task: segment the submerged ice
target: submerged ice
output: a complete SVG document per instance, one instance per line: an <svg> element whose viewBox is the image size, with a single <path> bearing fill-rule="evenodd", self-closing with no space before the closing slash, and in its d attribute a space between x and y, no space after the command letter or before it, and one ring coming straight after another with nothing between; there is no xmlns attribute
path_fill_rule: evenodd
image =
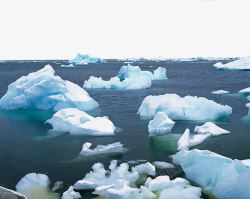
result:
<svg viewBox="0 0 250 199"><path fill-rule="evenodd" d="M114 135L115 129L115 127L111 120L104 116L102 117L96 117L96 118L89 115L83 111L81 111L75 108L65 108L67 109L62 109L58 111L53 115L51 119L47 120L47 123L50 123L53 127L52 131L64 132L68 132L72 134L78 134L95 136L99 136Z"/></svg>
<svg viewBox="0 0 250 199"><path fill-rule="evenodd" d="M184 150L177 153L173 158L174 163L180 165L185 173L186 177L201 186L207 191L212 192L217 198L224 199L233 199L237 198L244 199L250 199L250 167L244 166L242 162L238 160L233 160L217 154L210 151L194 149L195 150L188 151Z"/></svg>
<svg viewBox="0 0 250 199"><path fill-rule="evenodd" d="M221 118L226 117L232 114L232 108L227 105L222 105L210 100L203 97L189 96L181 97L176 94L167 94L163 95L153 96L152 95L145 97L140 107L139 108L138 113L141 117L149 119L153 118L159 111L164 112L167 116L173 120L216 120Z"/></svg>
<svg viewBox="0 0 250 199"><path fill-rule="evenodd" d="M26 76L23 76L8 86L8 90L4 96L0 100L0 108L9 110L20 109L34 109L51 110L55 111L59 110L63 108L77 108L84 111L89 111L98 107L99 106L97 102L89 96L87 92L76 84L62 79L58 76L55 75L55 71L50 65L46 65L45 67L35 72L30 73Z"/></svg>
<svg viewBox="0 0 250 199"><path fill-rule="evenodd" d="M152 80L162 80L167 79L166 73L166 69L161 67L157 68L153 73L149 71L142 71L139 66L125 65L126 66L122 66L118 73L118 75L109 79L110 80L103 80L102 77L96 77L92 76L87 80L85 81L83 86L84 88L93 89L112 89L116 90L131 89L143 89L150 88L152 83Z"/></svg>

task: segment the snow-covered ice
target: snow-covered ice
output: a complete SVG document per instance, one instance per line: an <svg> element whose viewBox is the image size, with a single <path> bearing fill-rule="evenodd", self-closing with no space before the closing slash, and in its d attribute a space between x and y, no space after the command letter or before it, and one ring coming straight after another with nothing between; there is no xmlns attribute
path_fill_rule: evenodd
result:
<svg viewBox="0 0 250 199"><path fill-rule="evenodd" d="M157 169L171 169L176 167L172 164L167 162L159 161L154 161L153 164Z"/></svg>
<svg viewBox="0 0 250 199"><path fill-rule="evenodd" d="M213 94L219 95L228 94L229 92L225 90L217 90L215 91L210 92Z"/></svg>
<svg viewBox="0 0 250 199"><path fill-rule="evenodd" d="M233 199L237 198L244 199L250 199L250 168L243 165L241 161L228 158L207 150L203 150L193 149L195 150L188 151L184 150L179 152L173 156L173 162L181 166L185 174L188 179L193 181L204 188L206 190L213 193L217 198L224 199Z"/></svg>
<svg viewBox="0 0 250 199"><path fill-rule="evenodd" d="M81 111L75 108L65 108L67 109L62 109L58 111L53 115L51 119L47 120L46 122L51 124L53 127L52 131L63 132L68 132L72 134L78 134L96 136L101 136L114 135L115 131L115 127L111 120L104 116L102 117L96 117L96 118L89 115L83 111Z"/></svg>
<svg viewBox="0 0 250 199"><path fill-rule="evenodd" d="M99 106L97 102L91 98L87 92L79 86L69 81L63 80L59 76L55 76L55 71L50 65L46 65L45 67L35 72L30 73L26 76L23 76L8 86L8 90L6 94L0 99L0 108L9 110L20 109L33 109L52 110L56 111L65 108L77 108L84 111L89 111L98 107Z"/></svg>
<svg viewBox="0 0 250 199"><path fill-rule="evenodd" d="M230 132L218 126L212 122L206 122L206 123L200 126L196 126L194 130L194 132L201 134L210 134L212 136L216 136L224 134L229 134Z"/></svg>
<svg viewBox="0 0 250 199"><path fill-rule="evenodd" d="M38 195L43 197L44 198L58 199L59 198L57 193L52 193L49 187L50 185L50 181L47 175L43 174L30 173L26 175L17 183L16 188L17 192L18 192L25 195L29 199L37 198Z"/></svg>
<svg viewBox="0 0 250 199"><path fill-rule="evenodd" d="M156 174L155 166L148 162L147 163L141 164L134 167L133 168L132 170L141 174L146 174L151 176L155 176Z"/></svg>
<svg viewBox="0 0 250 199"><path fill-rule="evenodd" d="M203 97L189 96L181 97L175 94L167 94L163 95L153 96L152 95L145 97L138 111L141 117L149 119L153 118L156 114L156 113L160 111L165 113L170 118L173 120L216 120L220 118L226 117L232 114L232 108L227 105L222 105L210 100Z"/></svg>
<svg viewBox="0 0 250 199"><path fill-rule="evenodd" d="M220 69L237 70L250 70L250 56L248 57L244 57L228 63L224 64L220 62L219 62L213 65L217 68Z"/></svg>
<svg viewBox="0 0 250 199"><path fill-rule="evenodd" d="M239 93L245 95L250 95L250 87L247 87L247 88L240 90Z"/></svg>
<svg viewBox="0 0 250 199"><path fill-rule="evenodd" d="M241 160L242 164L246 166L250 167L250 159L244 159L246 160Z"/></svg>
<svg viewBox="0 0 250 199"><path fill-rule="evenodd" d="M170 119L164 112L157 112L153 119L154 120L149 121L148 128L149 134L150 136L161 135L166 133L171 132L172 129L175 123L175 122Z"/></svg>
<svg viewBox="0 0 250 199"><path fill-rule="evenodd" d="M96 57L92 57L86 54L82 54L78 53L76 57L68 62L70 63L68 64L80 65L95 64L104 63L104 60L101 59Z"/></svg>
<svg viewBox="0 0 250 199"><path fill-rule="evenodd" d="M87 143L83 144L82 149L80 153L82 155L87 156L91 156L101 154L117 153L121 153L125 152L125 148L122 146L124 145L119 142L116 142L111 144L105 145L97 145L97 147L92 149L89 148L92 146L92 143L86 142Z"/></svg>
<svg viewBox="0 0 250 199"><path fill-rule="evenodd" d="M162 80L167 79L166 73L166 69L161 67L157 68L153 73L149 71L142 71L139 66L135 66L128 64L129 65L122 66L118 73L118 75L109 79L110 80L103 80L102 77L96 77L92 76L87 80L85 81L83 86L84 88L93 89L111 89L115 90L134 89L143 89L150 88L152 83L152 80Z"/></svg>
<svg viewBox="0 0 250 199"><path fill-rule="evenodd" d="M73 189L73 186L70 186L67 191L64 192L61 198L62 199L76 199L81 198L81 196L79 192L75 192Z"/></svg>

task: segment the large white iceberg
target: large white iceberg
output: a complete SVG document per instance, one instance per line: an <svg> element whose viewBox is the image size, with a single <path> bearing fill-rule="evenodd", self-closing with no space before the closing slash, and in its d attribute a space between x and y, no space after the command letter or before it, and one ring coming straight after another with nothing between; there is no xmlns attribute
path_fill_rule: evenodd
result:
<svg viewBox="0 0 250 199"><path fill-rule="evenodd" d="M43 174L30 173L26 175L17 183L16 188L17 192L24 194L29 199L38 198L39 195L42 198L48 198L55 199L59 199L59 194L51 192L50 187L49 189L50 184L50 180L49 180L48 176Z"/></svg>
<svg viewBox="0 0 250 199"><path fill-rule="evenodd" d="M142 71L139 66L125 65L126 66L122 66L118 73L118 76L113 77L108 80L104 80L100 77L96 77L92 76L87 80L85 81L83 86L84 88L93 89L112 89L116 90L131 89L143 89L150 88L152 83L152 80L162 80L167 79L166 73L166 69L161 67L157 68L153 73L149 71Z"/></svg>
<svg viewBox="0 0 250 199"><path fill-rule="evenodd" d="M8 90L6 94L0 99L0 108L9 110L20 109L33 109L52 110L56 111L65 108L77 108L84 111L89 111L98 107L99 106L97 102L91 98L87 92L79 86L69 81L63 80L59 76L55 76L55 72L50 65L47 65L43 68L35 72L31 73L26 76L23 76L8 86Z"/></svg>
<svg viewBox="0 0 250 199"><path fill-rule="evenodd" d="M96 57L92 57L86 54L82 54L78 53L76 57L68 62L70 63L68 64L80 65L95 64L104 63L104 60L101 59Z"/></svg>
<svg viewBox="0 0 250 199"><path fill-rule="evenodd" d="M244 165L238 160L233 160L217 154L210 151L194 149L195 150L188 151L184 150L179 152L173 156L173 163L180 165L188 179L193 181L203 187L207 191L212 192L217 198L224 199L234 199L238 198L243 199L250 199L250 168Z"/></svg>
<svg viewBox="0 0 250 199"><path fill-rule="evenodd" d="M86 142L87 143L83 144L82 149L80 153L82 155L87 156L91 156L101 154L117 153L121 153L125 152L125 150L122 143L118 142L106 145L99 145L95 148L94 149L90 149L90 148L92 145L92 143Z"/></svg>
<svg viewBox="0 0 250 199"><path fill-rule="evenodd" d="M115 127L111 120L104 116L102 117L96 117L96 118L91 116L86 113L75 108L65 108L67 109L62 109L58 111L53 115L51 119L47 120L46 122L51 124L53 127L52 131L64 132L68 132L72 134L78 134L95 136L99 136L114 135L115 129Z"/></svg>
<svg viewBox="0 0 250 199"><path fill-rule="evenodd" d="M175 122L170 119L164 112L157 112L153 119L154 120L149 121L148 127L149 135L151 136L158 135L162 135L166 133L171 132L172 129L175 123Z"/></svg>
<svg viewBox="0 0 250 199"><path fill-rule="evenodd" d="M145 97L138 111L141 117L149 119L153 118L159 111L164 112L170 118L173 120L216 120L221 118L226 117L232 114L232 108L227 105L222 105L210 100L203 97L189 96L181 97L175 94L167 94L163 95L153 96L152 95Z"/></svg>
<svg viewBox="0 0 250 199"><path fill-rule="evenodd" d="M234 61L224 64L220 62L219 62L213 65L217 68L220 69L237 70L250 70L250 56L248 57L244 57Z"/></svg>

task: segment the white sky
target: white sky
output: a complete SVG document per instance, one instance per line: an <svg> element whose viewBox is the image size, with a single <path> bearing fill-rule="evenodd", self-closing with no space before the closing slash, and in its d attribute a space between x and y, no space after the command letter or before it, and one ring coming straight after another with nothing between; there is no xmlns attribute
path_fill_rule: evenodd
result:
<svg viewBox="0 0 250 199"><path fill-rule="evenodd" d="M204 56L245 56L250 55L250 0L0 0L0 59L66 59L73 58L77 52L86 53L104 58L147 57L181 57Z"/></svg>

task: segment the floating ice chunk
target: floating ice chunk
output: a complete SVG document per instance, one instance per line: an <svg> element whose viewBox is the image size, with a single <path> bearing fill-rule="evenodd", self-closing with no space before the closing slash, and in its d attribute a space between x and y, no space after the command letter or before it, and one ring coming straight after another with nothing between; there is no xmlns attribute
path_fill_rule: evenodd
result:
<svg viewBox="0 0 250 199"><path fill-rule="evenodd" d="M128 182L123 180L118 180L116 184L115 184L111 187L97 187L94 193L95 194L105 197L107 199L140 199L139 190L140 189L130 187Z"/></svg>
<svg viewBox="0 0 250 199"><path fill-rule="evenodd" d="M186 129L181 137L177 143L177 150L188 150L190 145L190 130L188 129Z"/></svg>
<svg viewBox="0 0 250 199"><path fill-rule="evenodd" d="M68 64L81 65L86 65L90 63L93 64L91 63L95 64L104 63L104 60L100 59L101 58L92 57L86 54L82 54L78 53L76 57L68 62L70 63Z"/></svg>
<svg viewBox="0 0 250 199"><path fill-rule="evenodd" d="M156 168L161 169L171 169L176 167L173 165L173 164L165 162L159 161L155 161L154 163L153 161L153 164Z"/></svg>
<svg viewBox="0 0 250 199"><path fill-rule="evenodd" d="M159 199L200 199L201 197L201 188L197 187L190 186L185 188L177 187L171 187L167 188L160 192L160 194Z"/></svg>
<svg viewBox="0 0 250 199"><path fill-rule="evenodd" d="M246 160L241 160L241 163L246 166L250 167L250 159L244 159Z"/></svg>
<svg viewBox="0 0 250 199"><path fill-rule="evenodd" d="M213 123L211 122L207 122L201 126L196 126L194 130L194 132L201 134L210 134L212 136L216 136L224 134L229 134L230 132L220 127L219 127Z"/></svg>
<svg viewBox="0 0 250 199"><path fill-rule="evenodd" d="M125 163L123 163L119 166L117 166L117 161L113 160L110 164L109 169L110 167L110 171L106 171L103 165L104 164L98 163L94 164L92 168L94 170L87 174L86 174L84 178L81 180L77 181L74 185L75 188L78 189L82 190L87 189L94 189L99 186L103 186L117 184L119 179L120 180L124 180L129 182L130 183L134 183L139 177L139 176L138 172L134 171L135 170L129 171L129 165ZM111 173L107 176L106 175L107 173Z"/></svg>
<svg viewBox="0 0 250 199"><path fill-rule="evenodd" d="M148 127L149 135L152 136L157 135L161 135L171 131L175 123L175 122L170 119L164 112L157 112L153 119L154 120L149 121Z"/></svg>
<svg viewBox="0 0 250 199"><path fill-rule="evenodd" d="M250 95L250 87L243 89L238 92L241 93L239 94Z"/></svg>
<svg viewBox="0 0 250 199"><path fill-rule="evenodd" d="M81 196L79 192L75 192L73 188L73 186L70 186L68 190L64 192L61 199L76 199L81 198Z"/></svg>
<svg viewBox="0 0 250 199"><path fill-rule="evenodd" d="M181 97L175 94L164 94L166 95L152 96L147 96L143 101L137 113L142 117L150 119L154 117L158 111L162 111L170 118L173 120L216 120L220 118L226 117L232 114L232 108L227 105L222 105L215 102L207 99L203 97L197 97L189 96Z"/></svg>
<svg viewBox="0 0 250 199"><path fill-rule="evenodd" d="M177 143L177 150L189 150L189 148L200 144L206 140L206 139L212 135L209 134L198 134L191 136L190 135L190 130L188 129L187 128Z"/></svg>
<svg viewBox="0 0 250 199"><path fill-rule="evenodd" d="M62 64L61 67L68 68L76 67L72 64Z"/></svg>
<svg viewBox="0 0 250 199"><path fill-rule="evenodd" d="M147 181L145 184L145 186L149 188L151 191L156 192L160 191L169 186L170 184L170 180L169 176L165 175L167 176L159 176L154 179L148 180Z"/></svg>
<svg viewBox="0 0 250 199"><path fill-rule="evenodd" d="M220 95L224 94L228 94L229 92L225 90L215 90L217 91L213 91L210 93Z"/></svg>
<svg viewBox="0 0 250 199"><path fill-rule="evenodd" d="M173 162L181 166L187 178L193 181L201 186L206 190L212 192L217 198L224 199L233 199L237 198L244 199L250 199L250 168L245 166L238 160L233 160L217 154L210 151L194 149L190 151L181 151L173 156Z"/></svg>
<svg viewBox="0 0 250 199"><path fill-rule="evenodd" d="M149 71L142 71L139 66L125 65L127 66L122 66L118 73L118 76L113 77L108 80L104 80L100 77L96 77L92 76L87 80L85 81L83 86L84 88L93 89L111 89L115 90L134 89L143 89L150 88L152 83L152 80L162 80L167 79L166 74L166 69L161 67L157 68L153 73Z"/></svg>
<svg viewBox="0 0 250 199"><path fill-rule="evenodd" d="M240 59L224 64L220 62L219 62L213 65L217 68L220 69L237 70L250 70L250 56L248 57L240 58Z"/></svg>
<svg viewBox="0 0 250 199"><path fill-rule="evenodd" d="M87 142L84 145L83 143L82 152L81 150L80 154L86 156L90 156L100 154L117 153L123 153L125 150L122 143L118 142L106 145L99 145L95 148L94 149L90 149L90 148L92 145L91 143Z"/></svg>
<svg viewBox="0 0 250 199"><path fill-rule="evenodd" d="M30 173L26 175L17 183L16 188L17 192L18 192L25 195L26 197L30 199L37 198L38 194L42 199L42 197L45 198L58 199L59 197L60 196L56 193L51 192L49 188L50 182L48 176L43 174Z"/></svg>
<svg viewBox="0 0 250 199"><path fill-rule="evenodd" d="M155 176L156 174L155 166L148 162L143 164L138 165L133 168L133 171L137 172L141 174L146 174L151 176Z"/></svg>
<svg viewBox="0 0 250 199"><path fill-rule="evenodd" d="M56 111L63 108L77 108L84 111L89 111L98 107L98 103L89 96L87 92L76 84L62 79L58 76L54 76L55 72L50 65L47 65L43 68L35 72L31 73L26 76L23 76L8 86L8 90L6 94L0 99L0 108L9 110L20 109L24 109L28 108L33 109L52 110Z"/></svg>
<svg viewBox="0 0 250 199"><path fill-rule="evenodd" d="M68 132L72 134L81 134L86 135L99 136L114 135L115 129L115 127L113 123L106 117L97 117L95 118L91 116L86 113L75 108L67 108L59 111L54 114L51 119L47 120L46 122L51 124L53 127L52 131L67 132Z"/></svg>

